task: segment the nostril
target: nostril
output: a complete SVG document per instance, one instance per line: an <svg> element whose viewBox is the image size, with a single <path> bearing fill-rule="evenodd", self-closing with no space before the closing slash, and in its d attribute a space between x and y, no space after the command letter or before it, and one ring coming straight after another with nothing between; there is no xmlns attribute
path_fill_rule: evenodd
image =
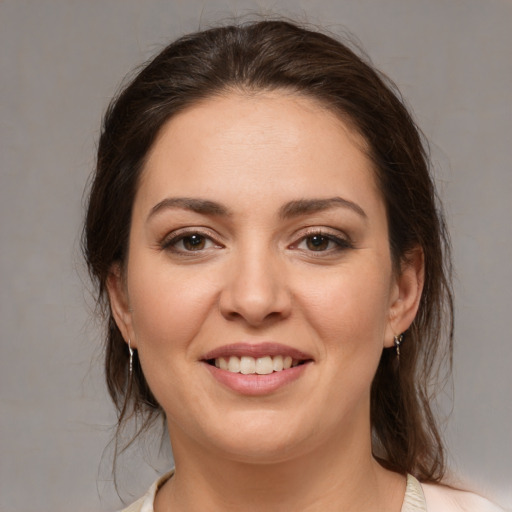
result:
<svg viewBox="0 0 512 512"><path fill-rule="evenodd" d="M242 272L236 272L237 277L227 282L220 295L219 301L220 311L225 318L231 321L243 321L252 326L257 326L278 321L289 316L291 309L291 299L285 285L279 275L271 272L265 262L265 258L258 258L257 262L253 264L254 267L247 268Z"/></svg>

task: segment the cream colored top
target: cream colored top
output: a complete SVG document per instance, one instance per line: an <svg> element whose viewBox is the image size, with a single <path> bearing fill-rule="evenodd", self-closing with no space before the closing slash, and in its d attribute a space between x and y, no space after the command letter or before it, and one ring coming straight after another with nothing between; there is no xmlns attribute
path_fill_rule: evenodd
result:
<svg viewBox="0 0 512 512"><path fill-rule="evenodd" d="M408 475L404 501L401 508L401 512L504 512L503 510L484 498L473 493L453 489L446 486L435 484L421 484L413 475ZM156 481L144 496L121 512L154 512L153 504L157 490L173 475L173 470Z"/></svg>

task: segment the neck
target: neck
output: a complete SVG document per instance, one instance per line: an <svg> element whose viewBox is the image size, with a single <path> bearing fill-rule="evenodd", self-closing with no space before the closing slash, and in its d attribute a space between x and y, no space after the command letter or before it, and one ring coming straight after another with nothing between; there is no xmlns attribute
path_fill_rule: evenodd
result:
<svg viewBox="0 0 512 512"><path fill-rule="evenodd" d="M341 442L337 439L323 445L312 452L272 463L254 463L235 460L206 452L203 447L190 446L186 443L173 443L176 468L175 474L159 492L155 504L155 512L174 511L234 511L243 510L248 512L264 510L270 512L286 510L298 510L308 512L330 510L396 512L400 511L405 489L405 478L382 468L372 457L370 442L363 441L370 438L369 434L363 436L359 435L348 442Z"/></svg>

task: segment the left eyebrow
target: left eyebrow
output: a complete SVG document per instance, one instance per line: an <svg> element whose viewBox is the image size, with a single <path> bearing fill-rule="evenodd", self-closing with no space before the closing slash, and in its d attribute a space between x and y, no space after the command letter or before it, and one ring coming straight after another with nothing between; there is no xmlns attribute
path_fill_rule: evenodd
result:
<svg viewBox="0 0 512 512"><path fill-rule="evenodd" d="M333 198L319 199L306 199L296 200L286 203L280 210L279 214L282 219L287 219L307 214L315 213L337 207L346 208L355 212L365 220L368 218L366 212L355 202L339 197L331 197Z"/></svg>

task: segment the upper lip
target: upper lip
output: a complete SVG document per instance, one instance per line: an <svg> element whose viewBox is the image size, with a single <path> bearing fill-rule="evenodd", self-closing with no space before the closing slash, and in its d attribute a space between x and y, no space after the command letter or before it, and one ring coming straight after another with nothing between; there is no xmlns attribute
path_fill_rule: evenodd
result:
<svg viewBox="0 0 512 512"><path fill-rule="evenodd" d="M212 350L207 353L203 356L203 360L210 360L222 357L227 358L234 356L240 357L247 356L257 358L268 356L276 356L280 355L284 357L290 356L295 360L311 360L311 356L297 349L282 344L271 342L265 342L263 343L237 343L225 345Z"/></svg>

